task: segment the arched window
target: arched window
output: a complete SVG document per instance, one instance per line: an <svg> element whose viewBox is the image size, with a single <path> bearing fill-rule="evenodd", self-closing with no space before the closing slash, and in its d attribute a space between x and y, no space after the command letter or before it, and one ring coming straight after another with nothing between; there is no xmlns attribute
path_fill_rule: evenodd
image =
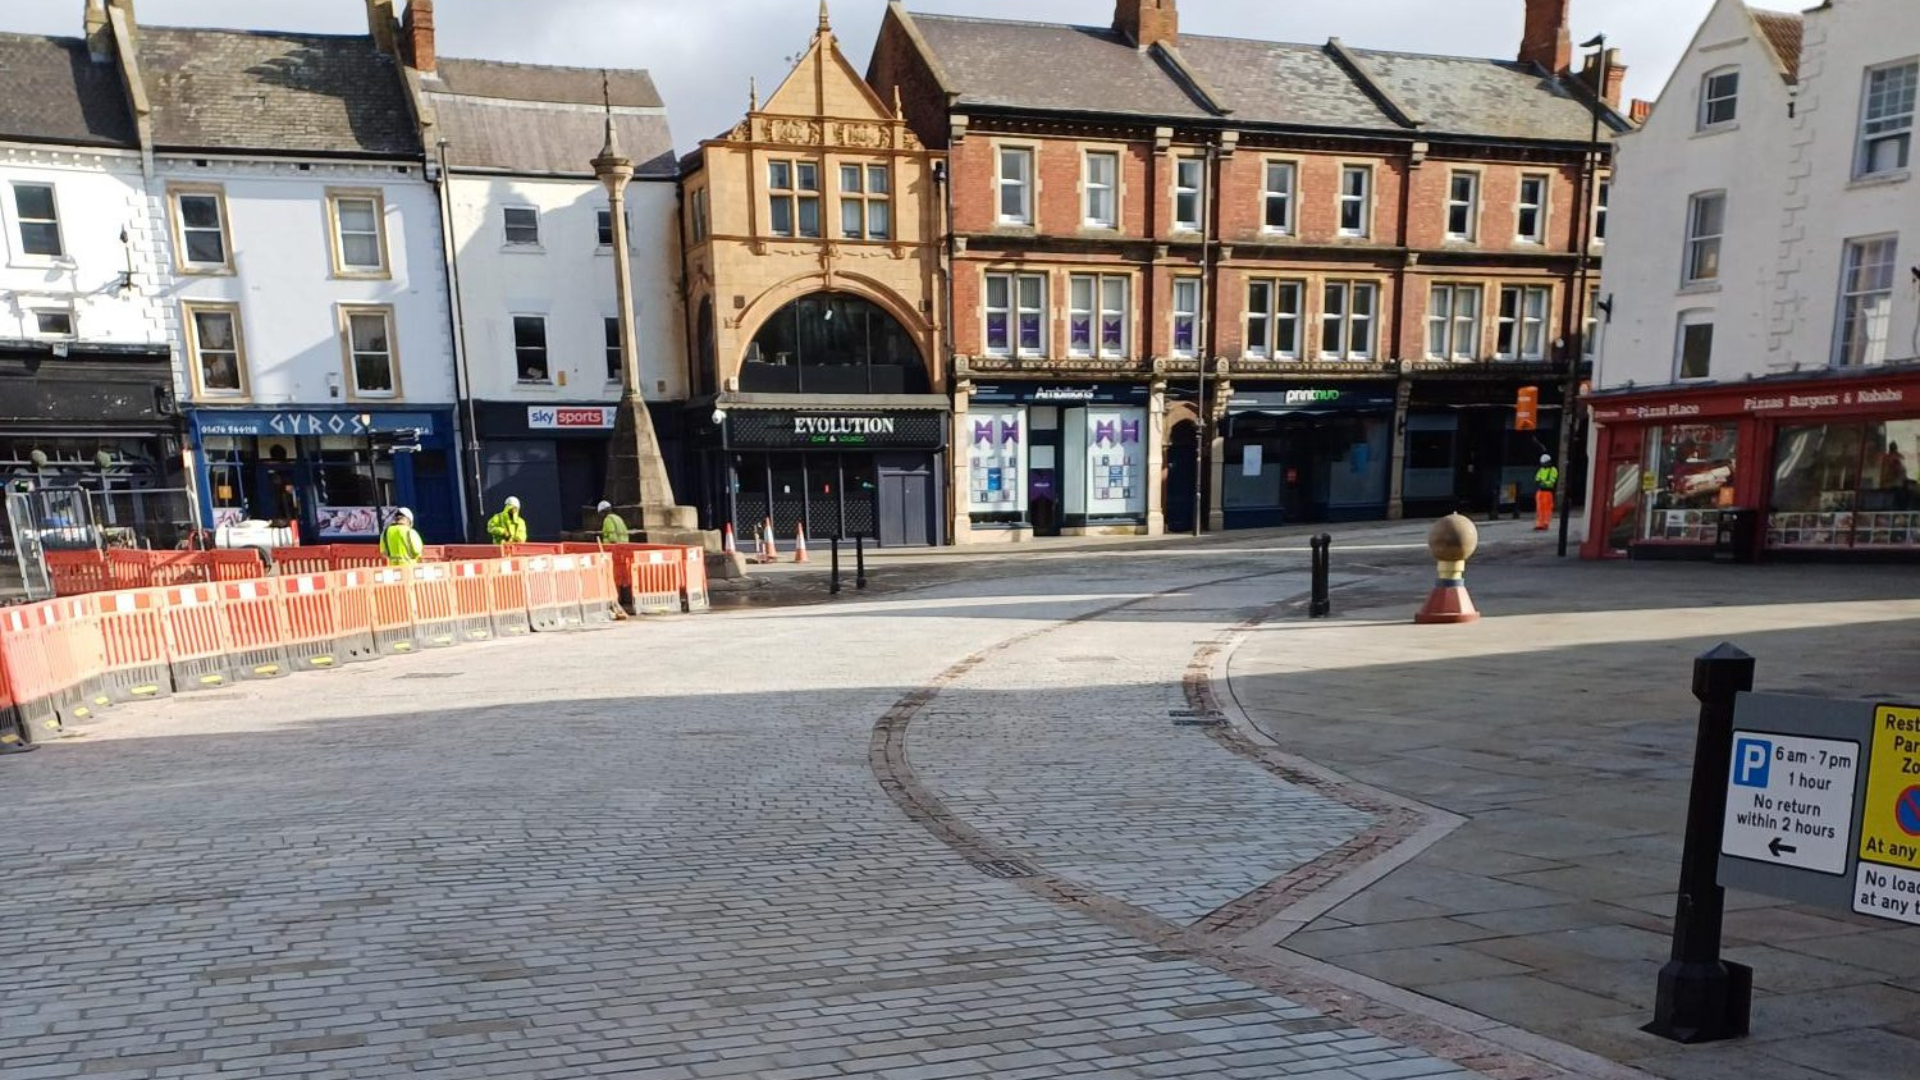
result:
<svg viewBox="0 0 1920 1080"><path fill-rule="evenodd" d="M802 297L784 306L763 324L750 345L741 370L740 385L742 392L850 394L919 394L931 392L923 357L911 336L892 315L866 299L849 294L821 292Z"/></svg>

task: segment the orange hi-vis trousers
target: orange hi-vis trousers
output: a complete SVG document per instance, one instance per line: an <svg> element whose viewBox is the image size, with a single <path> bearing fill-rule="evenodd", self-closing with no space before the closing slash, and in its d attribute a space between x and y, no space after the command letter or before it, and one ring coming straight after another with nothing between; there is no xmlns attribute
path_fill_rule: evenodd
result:
<svg viewBox="0 0 1920 1080"><path fill-rule="evenodd" d="M1550 489L1542 488L1536 491L1535 502L1535 531L1544 531L1549 528L1554 510L1554 492Z"/></svg>

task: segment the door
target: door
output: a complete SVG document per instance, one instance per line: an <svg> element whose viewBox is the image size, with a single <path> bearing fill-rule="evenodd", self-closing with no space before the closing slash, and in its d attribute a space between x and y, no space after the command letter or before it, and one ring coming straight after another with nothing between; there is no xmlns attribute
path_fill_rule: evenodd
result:
<svg viewBox="0 0 1920 1080"><path fill-rule="evenodd" d="M878 461L880 484L880 546L928 546L934 542L937 534L934 522L934 476L930 458L897 455L883 457Z"/></svg>
<svg viewBox="0 0 1920 1080"><path fill-rule="evenodd" d="M1642 467L1638 457L1613 459L1610 465L1609 509L1606 522L1608 551L1612 554L1626 554L1639 535L1641 509L1643 501Z"/></svg>
<svg viewBox="0 0 1920 1080"><path fill-rule="evenodd" d="M1197 462L1196 457L1197 425L1188 420L1174 425L1169 442L1163 503L1166 531L1177 533L1191 532L1195 524Z"/></svg>
<svg viewBox="0 0 1920 1080"><path fill-rule="evenodd" d="M557 534L561 518L560 481L556 444L550 440L510 440L489 444L484 448L485 500L483 521L501 510L507 497L516 495L521 501L521 515L526 523L529 540L553 537Z"/></svg>

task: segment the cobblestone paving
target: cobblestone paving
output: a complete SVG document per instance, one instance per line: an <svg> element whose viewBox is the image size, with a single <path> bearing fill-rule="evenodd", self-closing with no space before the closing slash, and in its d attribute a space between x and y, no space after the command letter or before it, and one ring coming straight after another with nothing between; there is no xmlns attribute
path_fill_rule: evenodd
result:
<svg viewBox="0 0 1920 1080"><path fill-rule="evenodd" d="M982 580L903 600L635 626L422 655L112 712L87 735L5 763L0 780L9 815L0 840L0 1074L5 1080L158 1078L625 1077L634 1080L995 1077L1206 1077L1374 1080L1473 1076L1456 1065L1347 1025L982 874L903 815L876 783L866 756L871 727L893 702L959 657L1015 634L1180 580L1171 565L1125 581L1060 577L1009 596ZM1080 716L1081 680L1065 675L1042 684L1019 668L944 699L987 715L1019 705L1041 716ZM1055 780L1098 792L1167 777L1087 755ZM1189 635L1183 620L1119 628L1101 651L1124 656L1158 632L1171 656ZM1177 693L1144 673L1101 708L1173 708ZM1108 821L1115 833L1157 824L1165 810ZM1157 829L1118 851L1182 841L1177 830ZM1166 751L1199 764L1198 740L1175 740ZM1105 740L1115 755L1152 749L1141 742Z"/></svg>
<svg viewBox="0 0 1920 1080"><path fill-rule="evenodd" d="M1190 923L1353 838L1373 824L1375 817L1282 781L1246 759L1225 753L1196 727L1175 724L1192 712L1180 684L1198 637L1272 599L1271 590L1300 591L1306 579L1266 578L1255 591L1243 583L1223 583L1145 602L1108 618L1067 626L992 656L941 693L913 724L906 747L914 769L947 808L995 843L1070 880L1174 922ZM982 690L1013 697L1004 709L980 710L973 695Z"/></svg>

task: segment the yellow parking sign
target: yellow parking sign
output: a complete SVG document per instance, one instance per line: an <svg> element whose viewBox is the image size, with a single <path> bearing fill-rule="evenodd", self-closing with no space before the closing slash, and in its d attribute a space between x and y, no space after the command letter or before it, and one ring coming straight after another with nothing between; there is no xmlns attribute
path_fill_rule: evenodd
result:
<svg viewBox="0 0 1920 1080"><path fill-rule="evenodd" d="M1861 816L1860 858L1864 861L1920 871L1920 707L1881 705L1875 709L1867 790Z"/></svg>

